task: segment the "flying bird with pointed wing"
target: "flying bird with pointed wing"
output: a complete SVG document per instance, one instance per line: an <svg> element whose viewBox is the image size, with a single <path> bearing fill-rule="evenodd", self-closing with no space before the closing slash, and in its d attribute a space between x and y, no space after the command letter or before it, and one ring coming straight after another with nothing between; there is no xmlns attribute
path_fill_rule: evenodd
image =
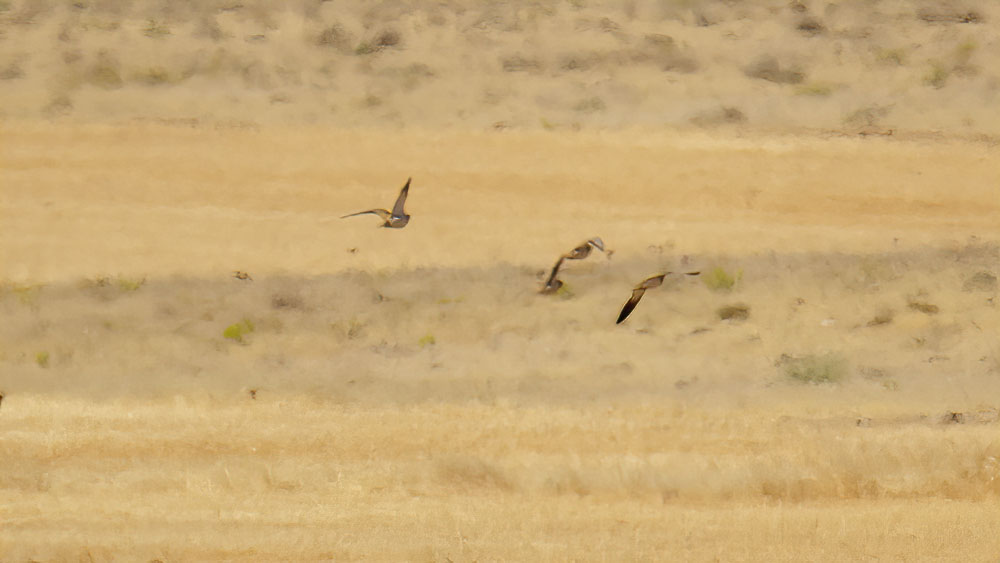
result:
<svg viewBox="0 0 1000 563"><path fill-rule="evenodd" d="M406 226L411 216L405 213L404 207L411 181L409 177L397 199L391 212L380 208L363 211L343 216L341 218L351 217L366 214L374 214L379 216L383 220L383 224L379 227L392 228L402 228Z"/></svg>
<svg viewBox="0 0 1000 563"><path fill-rule="evenodd" d="M565 260L578 260L586 258L591 253L593 248L597 248L603 252L605 250L603 240L599 237L594 237L580 244L568 253L563 255L558 259L544 285L540 293L545 294L555 293L563 286L563 282L557 278L559 270Z"/></svg>
<svg viewBox="0 0 1000 563"><path fill-rule="evenodd" d="M646 290L658 287L662 284L666 276L672 275L674 272L666 272L666 273L653 276L644 280L633 289L631 296L624 305L615 324L621 324L633 311L644 294ZM688 276L697 276L701 272L688 272L682 274Z"/></svg>

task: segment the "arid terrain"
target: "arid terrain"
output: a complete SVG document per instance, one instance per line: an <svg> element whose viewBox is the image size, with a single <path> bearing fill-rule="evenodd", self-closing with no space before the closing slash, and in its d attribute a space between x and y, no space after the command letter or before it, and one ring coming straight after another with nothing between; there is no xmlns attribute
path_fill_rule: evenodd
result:
<svg viewBox="0 0 1000 563"><path fill-rule="evenodd" d="M982 561L1000 555L1000 309L1000 170L997 166L997 42L988 31L998 9L933 3L600 2L347 4L306 1L278 10L262 2L0 2L0 493L0 560L347 560ZM392 202L412 176L405 229L380 229L377 216L339 217ZM608 250L563 264L559 293L538 294L557 257L596 235ZM702 273L650 289L624 324L614 322L635 283L665 271Z"/></svg>

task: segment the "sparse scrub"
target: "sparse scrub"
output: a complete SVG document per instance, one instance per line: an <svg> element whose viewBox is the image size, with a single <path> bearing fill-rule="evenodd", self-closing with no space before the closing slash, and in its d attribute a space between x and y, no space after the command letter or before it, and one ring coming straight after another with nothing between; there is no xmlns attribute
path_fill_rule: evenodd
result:
<svg viewBox="0 0 1000 563"><path fill-rule="evenodd" d="M799 383L814 384L837 383L844 379L848 371L847 360L840 355L833 352L820 355L809 355L802 357L794 357L784 356L780 362L784 375L791 380Z"/></svg>
<svg viewBox="0 0 1000 563"><path fill-rule="evenodd" d="M164 67L152 67L137 75L137 79L142 83L153 86L167 84L171 83L172 81L170 74Z"/></svg>
<svg viewBox="0 0 1000 563"><path fill-rule="evenodd" d="M905 49L901 48L885 48L880 50L875 54L876 61L882 64L901 66L905 65L907 61L907 53Z"/></svg>
<svg viewBox="0 0 1000 563"><path fill-rule="evenodd" d="M44 107L42 112L49 117L55 117L68 114L73 110L73 104L71 98L66 94L54 96Z"/></svg>
<svg viewBox="0 0 1000 563"><path fill-rule="evenodd" d="M124 292L134 292L146 284L146 278L130 278L122 276L118 276L117 281L117 285L120 290Z"/></svg>
<svg viewBox="0 0 1000 563"><path fill-rule="evenodd" d="M350 34L345 31L343 27L338 24L335 24L322 31L316 39L316 44L325 47L331 47L345 53L350 51L351 38Z"/></svg>
<svg viewBox="0 0 1000 563"><path fill-rule="evenodd" d="M356 319L351 319L348 324L348 327L346 333L347 338L352 340L360 337L363 333L365 325Z"/></svg>
<svg viewBox="0 0 1000 563"><path fill-rule="evenodd" d="M796 29L805 35L811 37L823 34L826 30L824 25L818 20L812 17L807 16L801 20L796 27Z"/></svg>
<svg viewBox="0 0 1000 563"><path fill-rule="evenodd" d="M155 38L161 38L171 34L170 29L163 23L154 19L148 19L146 25L143 29L143 33L146 37Z"/></svg>
<svg viewBox="0 0 1000 563"><path fill-rule="evenodd" d="M36 304L39 295L43 286L39 284L19 285L15 284L11 289L11 293L15 295L20 303L24 305L32 305Z"/></svg>
<svg viewBox="0 0 1000 563"><path fill-rule="evenodd" d="M504 72L531 72L538 71L541 67L541 63L536 59L531 59L523 57L519 55L515 55L501 59L501 65Z"/></svg>
<svg viewBox="0 0 1000 563"><path fill-rule="evenodd" d="M922 301L911 300L908 304L908 308L925 314L932 315L939 313L940 309L937 305Z"/></svg>
<svg viewBox="0 0 1000 563"><path fill-rule="evenodd" d="M402 38L396 30L384 30L370 40L361 41L354 49L354 54L360 56L368 55L380 52L388 48L398 47ZM323 34L330 34L321 36L321 41L329 41L334 42L341 41L337 31L328 30Z"/></svg>
<svg viewBox="0 0 1000 563"><path fill-rule="evenodd" d="M980 271L967 278L963 284L962 290L966 292L979 291L988 292L997 290L998 286L998 277L991 272L987 271Z"/></svg>
<svg viewBox="0 0 1000 563"><path fill-rule="evenodd" d="M573 111L584 113L590 113L603 111L607 108L604 102L600 97L591 97L578 101L573 107Z"/></svg>
<svg viewBox="0 0 1000 563"><path fill-rule="evenodd" d="M972 57L978 48L978 43L973 39L968 39L960 44L956 49L954 53L954 63L951 70L958 75L965 76L975 76L979 71L978 67L971 63Z"/></svg>
<svg viewBox="0 0 1000 563"><path fill-rule="evenodd" d="M271 307L274 309L301 309L304 307L304 303L301 297L295 294L285 293L274 293L271 298Z"/></svg>
<svg viewBox="0 0 1000 563"><path fill-rule="evenodd" d="M894 312L890 310L885 310L878 313L868 322L866 326L871 327L889 325L894 319Z"/></svg>
<svg viewBox="0 0 1000 563"><path fill-rule="evenodd" d="M418 340L418 344L421 348L425 348L436 344L436 340L433 334L428 333L422 337Z"/></svg>
<svg viewBox="0 0 1000 563"><path fill-rule="evenodd" d="M807 84L797 86L795 90L796 95L823 97L828 96L834 92L834 85L824 82L811 82Z"/></svg>
<svg viewBox="0 0 1000 563"><path fill-rule="evenodd" d="M889 114L891 107L874 105L859 108L844 117L844 125L859 127L868 126L876 126L878 122Z"/></svg>
<svg viewBox="0 0 1000 563"><path fill-rule="evenodd" d="M703 281L708 288L714 291L731 291L736 284L742 279L742 270L737 271L735 275L729 274L726 270L721 267L716 267L702 275Z"/></svg>
<svg viewBox="0 0 1000 563"><path fill-rule="evenodd" d="M35 356L35 363L40 367L44 369L49 367L50 355L48 351L38 351Z"/></svg>
<svg viewBox="0 0 1000 563"><path fill-rule="evenodd" d="M0 70L0 80L11 80L23 78L25 74L23 69L18 63L11 63L1 69Z"/></svg>
<svg viewBox="0 0 1000 563"><path fill-rule="evenodd" d="M720 320L729 320L738 321L747 320L750 315L750 307L744 304L737 304L720 307L717 311L717 315Z"/></svg>
<svg viewBox="0 0 1000 563"><path fill-rule="evenodd" d="M782 67L774 56L764 56L745 68L744 72L748 77L760 79L780 84L799 84L803 82L805 78L804 73L797 69L782 68Z"/></svg>
<svg viewBox="0 0 1000 563"><path fill-rule="evenodd" d="M115 89L120 88L125 84L120 74L117 62L106 53L102 53L99 57L97 63L91 67L88 73L88 81L94 85L106 89Z"/></svg>
<svg viewBox="0 0 1000 563"><path fill-rule="evenodd" d="M698 126L716 126L720 125L746 123L747 118L743 111L735 107L722 106L718 108L701 112L690 119L691 123Z"/></svg>
<svg viewBox="0 0 1000 563"><path fill-rule="evenodd" d="M255 330L255 326L249 319L245 318L241 321L230 325L223 330L223 337L237 342L242 344L246 342L246 337Z"/></svg>
<svg viewBox="0 0 1000 563"><path fill-rule="evenodd" d="M361 56L368 55L376 52L377 50L374 45L366 41L363 41L356 46L354 50L354 54Z"/></svg>
<svg viewBox="0 0 1000 563"><path fill-rule="evenodd" d="M494 488L507 491L515 489L515 481L501 468L496 464L476 458L454 456L437 463L437 475L440 481L451 488Z"/></svg>
<svg viewBox="0 0 1000 563"><path fill-rule="evenodd" d="M944 87L950 75L950 71L939 61L931 61L930 68L925 74L923 79L924 83L937 89Z"/></svg>

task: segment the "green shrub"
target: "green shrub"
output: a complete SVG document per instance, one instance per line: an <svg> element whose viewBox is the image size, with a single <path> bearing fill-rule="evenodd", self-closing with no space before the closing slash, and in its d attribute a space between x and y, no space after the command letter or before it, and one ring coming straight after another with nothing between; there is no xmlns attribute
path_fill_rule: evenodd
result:
<svg viewBox="0 0 1000 563"><path fill-rule="evenodd" d="M117 279L117 284L120 290L124 292L136 291L146 283L146 278L137 279L127 278L120 275Z"/></svg>
<svg viewBox="0 0 1000 563"><path fill-rule="evenodd" d="M35 304L43 286L40 284L33 284L31 285L14 285L12 288L12 293L17 296L20 303L26 305L33 305Z"/></svg>
<svg viewBox="0 0 1000 563"><path fill-rule="evenodd" d="M45 351L41 351L36 354L35 359L37 365L42 368L48 368L50 356L49 352Z"/></svg>
<svg viewBox="0 0 1000 563"><path fill-rule="evenodd" d="M931 67L924 77L924 82L928 85L938 89L942 88L946 84L948 77L949 79L950 72L942 63L935 61L931 63Z"/></svg>
<svg viewBox="0 0 1000 563"><path fill-rule="evenodd" d="M419 339L418 344L423 348L429 346L435 345L436 341L435 337L430 333L426 334L426 335Z"/></svg>
<svg viewBox="0 0 1000 563"><path fill-rule="evenodd" d="M151 38L160 38L172 34L168 26L154 19L148 19L147 24L143 30L144 35Z"/></svg>
<svg viewBox="0 0 1000 563"><path fill-rule="evenodd" d="M785 375L795 382L811 384L836 383L842 380L848 372L847 361L840 354L828 353L821 355L809 355L799 358L786 357L782 362Z"/></svg>
<svg viewBox="0 0 1000 563"><path fill-rule="evenodd" d="M701 276L706 286L713 291L730 291L734 286L742 277L742 270L737 271L735 275L731 275L721 267L717 267Z"/></svg>
<svg viewBox="0 0 1000 563"><path fill-rule="evenodd" d="M244 318L242 321L230 325L224 329L223 334L224 338L230 339L240 343L245 343L245 336L253 332L255 327L253 323L248 319Z"/></svg>
<svg viewBox="0 0 1000 563"><path fill-rule="evenodd" d="M795 90L795 95L814 96L821 97L831 95L834 89L834 85L824 82L813 82L806 84L797 86Z"/></svg>

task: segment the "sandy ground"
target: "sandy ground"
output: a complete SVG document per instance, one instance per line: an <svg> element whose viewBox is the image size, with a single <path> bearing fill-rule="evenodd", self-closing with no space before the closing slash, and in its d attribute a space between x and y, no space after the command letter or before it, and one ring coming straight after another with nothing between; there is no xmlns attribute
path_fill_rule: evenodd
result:
<svg viewBox="0 0 1000 563"><path fill-rule="evenodd" d="M270 12L263 3L183 5L130 2L0 3L0 354L1 560L179 560L988 560L1000 552L995 523L1000 520L1000 310L1000 203L993 120L992 11L927 3L817 5L754 3L509 4L487 8L451 3L380 9L319 3ZM610 250L565 265L561 293L537 293L557 257L594 235ZM380 229L374 216L338 218L370 207L390 207L406 178L413 177L405 230ZM635 283L659 271L701 271L648 292L625 324L613 322ZM746 67L770 54L782 65L756 77Z"/></svg>
<svg viewBox="0 0 1000 563"><path fill-rule="evenodd" d="M195 130L168 126L19 126L5 129L2 252L8 275L0 297L5 323L0 351L6 532L0 548L9 557L320 559L705 559L981 558L996 553L1000 457L996 436L1000 374L995 171L984 143L766 136L733 138L694 133L672 135ZM556 256L591 236L602 236L613 255L597 253L562 270L566 291L550 297L536 293ZM340 214L391 203L407 175L414 176L405 230L379 229L373 216L340 220ZM655 272L682 269L706 272L650 291L625 324L613 323L633 284ZM721 319L726 306L747 307L748 318ZM248 271L254 281L233 279L232 270Z"/></svg>

